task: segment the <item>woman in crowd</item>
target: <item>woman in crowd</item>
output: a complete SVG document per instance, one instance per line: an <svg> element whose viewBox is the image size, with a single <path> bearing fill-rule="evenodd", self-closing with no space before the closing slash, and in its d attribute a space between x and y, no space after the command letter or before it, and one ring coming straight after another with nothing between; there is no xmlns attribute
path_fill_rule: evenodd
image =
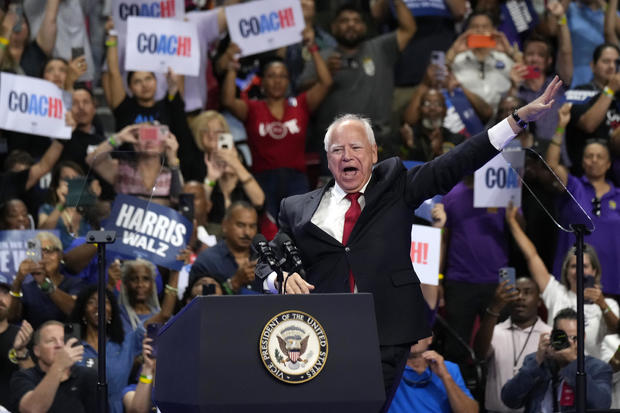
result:
<svg viewBox="0 0 620 413"><path fill-rule="evenodd" d="M144 338L142 347L143 362L140 373L140 377L137 384L133 384L126 386L123 390L123 396L122 401L126 412L131 413L148 413L153 411L153 403L152 395L154 380L156 372L156 359L153 353L153 340L149 338Z"/></svg>
<svg viewBox="0 0 620 413"><path fill-rule="evenodd" d="M169 206L171 197L176 198L180 192L182 184L182 177L179 167L180 162L177 156L179 145L174 135L166 131L162 139L140 139L140 128L153 126L150 125L132 125L124 127L118 134L112 136L101 144L87 156L86 161L104 180L113 185L117 193L126 194L145 198ZM123 157L116 159L106 155L124 144L131 144L136 153L125 153ZM167 166L162 167L162 157L165 159Z"/></svg>
<svg viewBox="0 0 620 413"><path fill-rule="evenodd" d="M224 117L216 111L205 111L192 121L192 130L196 144L204 154L203 161L200 166L201 172L201 179L204 179L205 188L212 205L208 218L210 222L221 223L226 209L232 202L240 200L247 201L259 210L264 206L265 195L259 184L245 166L240 155L234 145L229 148L218 147L218 139L221 134L230 133L230 128Z"/></svg>
<svg viewBox="0 0 620 413"><path fill-rule="evenodd" d="M106 289L106 300L105 304L106 324L105 329L106 339L106 370L108 381L108 388L109 408L111 413L123 413L122 400L122 389L127 385L135 357L141 353L142 347L142 341L145 331L141 325L125 334L120 316L120 310L113 292ZM80 324L81 343L84 347L84 354L82 360L77 364L91 368L97 368L98 348L98 299L97 286L93 285L88 287L78 295L74 309L69 319L73 323Z"/></svg>
<svg viewBox="0 0 620 413"><path fill-rule="evenodd" d="M327 94L332 83L332 77L314 42L314 31L307 26L303 34L304 42L308 48L317 71L318 82L305 92L295 97L288 97L289 81L288 69L282 60L274 59L263 65L261 85L265 98L260 100L246 100L235 97L235 84L237 64L231 63L226 74L222 91L222 103L235 117L244 122L248 136L248 141L252 155L252 167L254 174L265 193L267 201L267 210L276 217L280 202L283 197L306 192L309 188L306 175L305 156L306 134L310 114L315 110Z"/></svg>
<svg viewBox="0 0 620 413"><path fill-rule="evenodd" d="M596 230L585 236L585 240L595 248L600 258L602 275L601 285L604 293L609 295L620 296L620 240L617 236L620 232L620 191L607 176L612 164L610 150L604 140L588 140L584 146L582 158L582 166L584 173L582 177L576 177L569 173L567 168L560 163L561 149L563 138L563 131L570 120L571 104L564 104L559 112L558 130L554 135L546 152L546 161L567 189L572 193L576 200L591 218ZM561 223L584 223L578 218L583 216L583 211L577 210L573 199L564 198L558 204ZM562 253L574 243L574 237L571 233L559 232L553 269L553 273L558 273L564 261Z"/></svg>
<svg viewBox="0 0 620 413"><path fill-rule="evenodd" d="M52 173L52 179L50 185L47 202L40 207L38 219L39 225L39 229L58 229L63 246L63 250L68 248L75 237L87 235L85 234L91 229L82 214L75 206L67 206L68 184L69 180L85 176L80 166L70 161L62 161L56 165ZM91 191L96 196L100 196L101 190L98 181L94 180L90 186L83 189L83 191Z"/></svg>
<svg viewBox="0 0 620 413"><path fill-rule="evenodd" d="M576 291L577 274L575 248L571 248L564 256L561 272L561 282L557 281L549 272L534 246L517 221L517 209L509 206L506 211L506 218L513 236L525 258L531 275L537 284L541 292L541 296L548 311L548 318L547 323L551 325L556 314L563 308L571 308L576 309L577 302ZM601 267L595 249L587 243L584 252L584 277L594 277L593 287L585 288L584 295L586 302L584 306L585 320L585 350L588 355L601 359L601 343L607 334L616 332L618 323L618 304L614 299L605 298L601 290Z"/></svg>
<svg viewBox="0 0 620 413"><path fill-rule="evenodd" d="M122 265L121 286L119 298L120 312L124 331L129 332L148 324L167 321L172 314L176 300L178 277L178 271L170 271L169 279L164 291L164 298L161 308L157 294L155 279L156 273L155 266L150 262L143 259L137 259L132 261L125 261Z"/></svg>
<svg viewBox="0 0 620 413"><path fill-rule="evenodd" d="M85 56L80 56L68 62L64 59L57 57L50 58L45 64L43 71L42 78L53 83L60 88L69 91L73 91L73 86L79 77L86 73L87 69L86 60Z"/></svg>
<svg viewBox="0 0 620 413"><path fill-rule="evenodd" d="M36 329L44 322L50 320L64 321L74 308L75 296L81 291L83 284L79 278L64 275L61 271L62 267L62 243L56 236L48 232L39 232L35 238L40 242L41 260L37 262L30 258L26 258L20 263L19 268L14 278L11 289L11 301L9 309L9 319L15 321L26 319ZM27 274L32 274L32 280L24 282Z"/></svg>
<svg viewBox="0 0 620 413"><path fill-rule="evenodd" d="M13 198L15 199L10 199L0 204L0 230L24 230L32 228L32 223L25 204L21 199Z"/></svg>

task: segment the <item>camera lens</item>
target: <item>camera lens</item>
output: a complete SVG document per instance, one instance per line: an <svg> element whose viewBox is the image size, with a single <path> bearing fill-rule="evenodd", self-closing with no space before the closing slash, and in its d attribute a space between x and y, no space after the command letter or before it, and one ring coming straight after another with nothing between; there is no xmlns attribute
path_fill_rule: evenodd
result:
<svg viewBox="0 0 620 413"><path fill-rule="evenodd" d="M550 343L553 348L558 351L570 347L570 344L568 336L564 330L558 329L553 329L550 335Z"/></svg>

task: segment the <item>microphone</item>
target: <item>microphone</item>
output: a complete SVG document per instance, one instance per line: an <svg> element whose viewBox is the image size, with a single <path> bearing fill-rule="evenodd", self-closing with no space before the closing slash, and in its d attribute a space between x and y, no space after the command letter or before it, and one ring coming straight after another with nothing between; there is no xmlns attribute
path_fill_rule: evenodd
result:
<svg viewBox="0 0 620 413"><path fill-rule="evenodd" d="M282 251L285 256L287 264L287 269L291 272L297 272L301 277L305 279L305 272L301 258L300 253L298 249L291 239L287 234L282 232L278 232L273 241L277 245L279 245Z"/></svg>
<svg viewBox="0 0 620 413"><path fill-rule="evenodd" d="M253 256L258 255L258 262L255 271L255 276L262 280L263 280L273 272L275 271L279 278L282 276L282 271L280 267L280 263L277 259L271 247L264 236L259 233L252 239L252 248Z"/></svg>

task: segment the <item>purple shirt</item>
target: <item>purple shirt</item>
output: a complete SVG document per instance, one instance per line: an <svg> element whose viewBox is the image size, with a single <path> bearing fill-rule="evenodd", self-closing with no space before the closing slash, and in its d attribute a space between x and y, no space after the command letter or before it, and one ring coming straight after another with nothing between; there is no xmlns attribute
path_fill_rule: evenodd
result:
<svg viewBox="0 0 620 413"><path fill-rule="evenodd" d="M505 222L505 208L473 208L473 189L460 182L447 194L442 199L447 216L446 228L450 230L450 239L448 247L445 279L475 283L498 283L498 269L507 265L508 261L508 251L507 230Z"/></svg>
<svg viewBox="0 0 620 413"><path fill-rule="evenodd" d="M600 216L595 215L592 200L595 196L595 189L584 175L580 179L569 174L567 188L586 212L590 215L595 226L593 233L585 236L585 242L593 246L596 251L601 264L602 274L601 281L604 293L611 294L620 294L620 189L615 187L611 181L607 181L611 189L601 197L600 208ZM561 275L561 266L566 253L574 244L575 238L573 234L560 231L558 235L557 246L553 270L553 274L559 279ZM561 223L570 222L570 216L576 212L570 206L573 201L565 202L559 201Z"/></svg>

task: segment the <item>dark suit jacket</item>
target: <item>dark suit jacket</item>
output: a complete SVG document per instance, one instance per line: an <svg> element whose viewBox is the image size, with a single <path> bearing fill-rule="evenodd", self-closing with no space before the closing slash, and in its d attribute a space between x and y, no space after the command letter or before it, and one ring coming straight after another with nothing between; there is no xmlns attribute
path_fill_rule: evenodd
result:
<svg viewBox="0 0 620 413"><path fill-rule="evenodd" d="M279 217L279 228L289 235L301 251L308 282L314 285L316 293L348 292L348 273L351 268L359 291L373 293L380 345L389 345L412 343L431 334L425 318L425 309L418 278L413 269L410 257L411 231L415 208L425 200L437 194L447 193L464 175L472 173L499 152L490 143L486 132L475 136L444 155L430 162L407 171L398 158L391 158L376 164L365 193L365 206L345 246L310 222L325 192L333 185L333 181L325 187L308 193L287 198L282 201Z"/></svg>

